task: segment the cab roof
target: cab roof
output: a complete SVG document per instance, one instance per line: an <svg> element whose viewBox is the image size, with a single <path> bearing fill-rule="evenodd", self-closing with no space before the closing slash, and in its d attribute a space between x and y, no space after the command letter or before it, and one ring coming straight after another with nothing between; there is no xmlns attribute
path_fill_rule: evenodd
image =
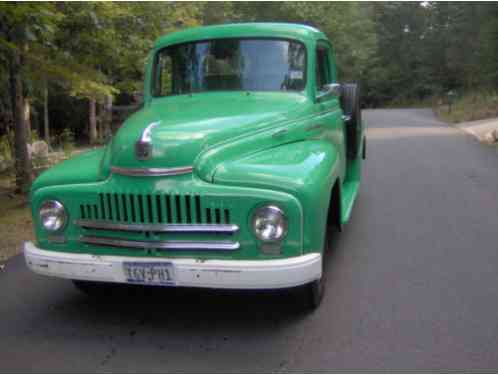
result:
<svg viewBox="0 0 498 375"><path fill-rule="evenodd" d="M238 23L234 24L215 25L191 28L168 34L159 38L154 45L155 49L161 48L170 45L195 41L202 40L226 38L249 37L265 37L293 39L306 43L320 39L327 39L324 33L310 26L300 24L284 23Z"/></svg>

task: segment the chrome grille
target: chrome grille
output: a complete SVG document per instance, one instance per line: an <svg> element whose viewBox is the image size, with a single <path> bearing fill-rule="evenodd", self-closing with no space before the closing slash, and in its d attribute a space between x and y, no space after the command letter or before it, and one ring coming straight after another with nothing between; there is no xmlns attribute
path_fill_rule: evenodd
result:
<svg viewBox="0 0 498 375"><path fill-rule="evenodd" d="M202 201L200 195L160 194L135 194L113 193L100 193L98 196L98 204L80 204L80 218L83 220L103 220L112 222L151 223L214 224L230 224L230 209L222 208L203 207Z"/></svg>
<svg viewBox="0 0 498 375"><path fill-rule="evenodd" d="M79 208L79 218L73 222L84 230L80 238L81 242L96 246L106 246L136 249L177 250L214 250L231 251L239 249L239 243L226 236L232 236L240 229L237 225L230 223L231 217L230 209L206 200L198 194L151 194L107 192L97 194L96 200L92 203L80 203ZM189 241L188 235L196 233L207 235L210 240L202 241ZM164 235L170 233L177 234L175 241L165 240Z"/></svg>
<svg viewBox="0 0 498 375"><path fill-rule="evenodd" d="M104 221L86 220L76 220L74 223L84 228L91 229L112 230L119 231L142 232L146 231L150 232L167 233L222 233L231 234L237 232L239 228L234 224L136 224L116 223Z"/></svg>
<svg viewBox="0 0 498 375"><path fill-rule="evenodd" d="M238 242L222 241L141 241L126 240L102 237L83 236L81 240L85 243L97 245L102 245L114 247L119 247L143 249L177 250L211 250L230 251L237 250L240 246Z"/></svg>

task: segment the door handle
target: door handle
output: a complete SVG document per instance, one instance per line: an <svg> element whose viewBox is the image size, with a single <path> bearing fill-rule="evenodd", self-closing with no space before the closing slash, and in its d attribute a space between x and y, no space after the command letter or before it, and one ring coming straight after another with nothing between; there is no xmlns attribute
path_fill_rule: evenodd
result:
<svg viewBox="0 0 498 375"><path fill-rule="evenodd" d="M310 131L322 129L323 125L321 124L315 124L311 125L305 128L306 131Z"/></svg>

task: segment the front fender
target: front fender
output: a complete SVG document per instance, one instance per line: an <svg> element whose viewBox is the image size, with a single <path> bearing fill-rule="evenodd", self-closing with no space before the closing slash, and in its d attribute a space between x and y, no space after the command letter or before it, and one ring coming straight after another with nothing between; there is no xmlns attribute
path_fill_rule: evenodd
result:
<svg viewBox="0 0 498 375"><path fill-rule="evenodd" d="M33 192L41 188L50 186L59 185L79 184L99 181L104 179L108 176L102 174L102 162L105 158L106 148L101 147L96 149L88 151L60 163L52 167L38 176L32 185L31 190Z"/></svg>
<svg viewBox="0 0 498 375"><path fill-rule="evenodd" d="M322 251L330 197L333 185L340 175L339 152L333 144L324 140L307 140L278 146L238 160L222 162L215 170L213 180L217 184L253 187L282 191L293 195L300 201L303 208L304 241L303 248L306 252Z"/></svg>

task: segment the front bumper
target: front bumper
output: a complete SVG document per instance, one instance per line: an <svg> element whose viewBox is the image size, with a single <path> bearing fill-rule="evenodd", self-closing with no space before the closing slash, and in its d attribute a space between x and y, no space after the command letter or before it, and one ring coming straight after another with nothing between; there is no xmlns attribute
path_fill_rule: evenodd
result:
<svg viewBox="0 0 498 375"><path fill-rule="evenodd" d="M322 258L320 253L312 253L295 257L273 260L202 260L191 258L169 258L114 256L101 256L86 254L76 254L42 250L38 248L31 242L25 242L24 247L24 253L27 265L33 271L39 274L71 279L120 283L128 283L124 271L123 262L140 262L169 263L173 265L175 277L175 286L234 289L272 289L293 287L311 282L320 278L322 271Z"/></svg>

